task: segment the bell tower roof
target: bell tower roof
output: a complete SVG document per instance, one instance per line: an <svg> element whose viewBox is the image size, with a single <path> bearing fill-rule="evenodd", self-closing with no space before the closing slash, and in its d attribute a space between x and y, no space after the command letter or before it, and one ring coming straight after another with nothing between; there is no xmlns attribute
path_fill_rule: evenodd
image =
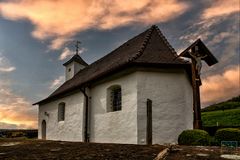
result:
<svg viewBox="0 0 240 160"><path fill-rule="evenodd" d="M77 63L82 65L86 67L87 66L89 65L79 56L79 47L80 49L79 44L80 46L81 42L77 40L75 45L76 49L76 53L75 54L72 58L63 64L65 66L66 66L73 62L77 62Z"/></svg>
<svg viewBox="0 0 240 160"><path fill-rule="evenodd" d="M77 54L75 54L72 58L63 64L65 66L66 66L72 62L76 62L84 66L88 66L88 64Z"/></svg>

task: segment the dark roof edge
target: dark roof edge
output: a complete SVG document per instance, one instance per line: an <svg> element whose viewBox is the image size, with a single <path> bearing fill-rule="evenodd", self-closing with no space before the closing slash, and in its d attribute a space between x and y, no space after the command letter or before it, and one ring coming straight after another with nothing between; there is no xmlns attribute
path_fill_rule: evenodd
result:
<svg viewBox="0 0 240 160"><path fill-rule="evenodd" d="M138 51L133 57L129 58L128 62L134 61L135 60L141 56L144 52L144 51L146 48L146 47L148 44L151 38L151 36L153 32L153 30L155 26L153 25L148 31L147 35L145 37L139 50Z"/></svg>
<svg viewBox="0 0 240 160"><path fill-rule="evenodd" d="M46 104L47 103L55 100L59 98L60 97L65 97L74 93L76 93L77 90L83 87L89 86L89 84L90 84L97 79L99 79L103 77L105 77L113 73L119 72L119 71L123 70L128 67L153 67L170 68L168 67L173 68L182 67L187 69L187 67L191 67L191 65L190 63L180 64L167 64L169 63L163 64L155 63L151 64L147 63L138 63L133 62L129 63L126 64L122 65L121 65L114 69L109 70L106 72L102 74L97 77L95 77L92 79L88 81L77 87L69 89L62 93L58 94L53 97L48 97L44 99L33 104L32 105L42 104Z"/></svg>
<svg viewBox="0 0 240 160"><path fill-rule="evenodd" d="M41 103L45 101L46 100L50 100L51 102L51 98L52 99L59 96L59 95L64 94L67 92L78 89L79 88L84 87L92 81L94 80L102 77L119 69L125 67L126 64L122 65L120 65L113 69L108 70L105 72L101 74L96 77L93 77L95 78L89 80L86 82L85 82L82 84L80 86L71 88L62 93L54 95L53 97L48 97L40 101L33 104L32 105L40 104Z"/></svg>
<svg viewBox="0 0 240 160"><path fill-rule="evenodd" d="M175 50L168 41L159 28L155 25L152 26L155 27L158 32L159 36L164 40L163 42L167 45L174 55L177 57L177 54Z"/></svg>
<svg viewBox="0 0 240 160"><path fill-rule="evenodd" d="M184 55L188 50L194 46L200 41L201 41L199 37L198 39L189 46L179 54L179 57L184 56Z"/></svg>
<svg viewBox="0 0 240 160"><path fill-rule="evenodd" d="M218 61L216 58L207 47L202 41L199 37L198 39L183 51L180 53L178 57L184 57L184 56L188 51L188 50L192 48L199 43L204 49L205 49L206 53L210 58L209 60L205 60L208 65L210 66L215 64L219 62Z"/></svg>
<svg viewBox="0 0 240 160"><path fill-rule="evenodd" d="M63 66L65 66L69 64L74 61L75 61L82 65L87 66L89 65L81 58L82 57L77 54L75 54L72 58L63 64Z"/></svg>

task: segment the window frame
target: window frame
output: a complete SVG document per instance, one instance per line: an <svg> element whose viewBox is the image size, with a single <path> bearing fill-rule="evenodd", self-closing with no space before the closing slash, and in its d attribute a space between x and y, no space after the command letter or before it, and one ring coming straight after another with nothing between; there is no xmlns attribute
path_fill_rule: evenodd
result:
<svg viewBox="0 0 240 160"><path fill-rule="evenodd" d="M65 108L66 104L63 102L62 102L58 104L58 122L66 121L65 120Z"/></svg>
<svg viewBox="0 0 240 160"><path fill-rule="evenodd" d="M112 85L114 86L110 86L107 90L107 112L112 112L121 111L122 109L122 89L120 85Z"/></svg>

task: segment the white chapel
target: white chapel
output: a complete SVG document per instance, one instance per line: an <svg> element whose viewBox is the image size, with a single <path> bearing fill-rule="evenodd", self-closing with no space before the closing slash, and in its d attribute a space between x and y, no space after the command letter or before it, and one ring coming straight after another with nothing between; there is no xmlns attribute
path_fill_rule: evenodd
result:
<svg viewBox="0 0 240 160"><path fill-rule="evenodd" d="M193 128L193 94L191 80L191 63L178 57L175 51L169 43L158 27L154 25L145 31L129 40L105 56L91 64L87 64L78 54L74 55L70 60L63 64L65 68L66 81L48 97L36 103L39 107L38 122L38 135L39 139L71 141L110 143L150 144L176 143L179 134L184 130Z"/></svg>

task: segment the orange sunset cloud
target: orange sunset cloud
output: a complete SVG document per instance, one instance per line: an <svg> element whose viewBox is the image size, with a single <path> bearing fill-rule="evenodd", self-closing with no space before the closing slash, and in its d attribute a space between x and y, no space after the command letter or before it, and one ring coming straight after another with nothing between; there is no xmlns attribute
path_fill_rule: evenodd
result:
<svg viewBox="0 0 240 160"><path fill-rule="evenodd" d="M36 128L37 126L37 119L36 108L35 108L28 102L23 98L20 96L13 94L9 87L10 84L5 82L0 81L0 98L1 96L0 103L0 128L4 128L4 126L11 126L6 128L12 128L11 125L15 128Z"/></svg>
<svg viewBox="0 0 240 160"><path fill-rule="evenodd" d="M58 49L76 33L90 28L103 29L110 29L131 24L134 23L151 24L159 22L164 22L172 19L184 13L188 7L187 3L176 1L178 0L137 0L139 1L131 0L126 1L116 0L111 1L97 0L77 0L73 1L65 0L58 1L40 0L17 0L0 3L0 9L1 13L5 18L13 20L26 19L32 21L30 22L36 26L32 33L33 37L43 40L48 38L52 39L51 49Z"/></svg>
<svg viewBox="0 0 240 160"><path fill-rule="evenodd" d="M210 76L204 79L203 80L202 82L203 84L201 88L201 95L202 103L205 104L209 104L226 100L227 99L231 98L240 94L240 66L238 65L239 66L234 66L226 70L223 74Z"/></svg>
<svg viewBox="0 0 240 160"><path fill-rule="evenodd" d="M204 11L202 18L205 19L206 19L218 16L223 16L228 15L235 12L239 12L240 10L240 1L238 0L215 0L217 1L213 1L212 5Z"/></svg>

